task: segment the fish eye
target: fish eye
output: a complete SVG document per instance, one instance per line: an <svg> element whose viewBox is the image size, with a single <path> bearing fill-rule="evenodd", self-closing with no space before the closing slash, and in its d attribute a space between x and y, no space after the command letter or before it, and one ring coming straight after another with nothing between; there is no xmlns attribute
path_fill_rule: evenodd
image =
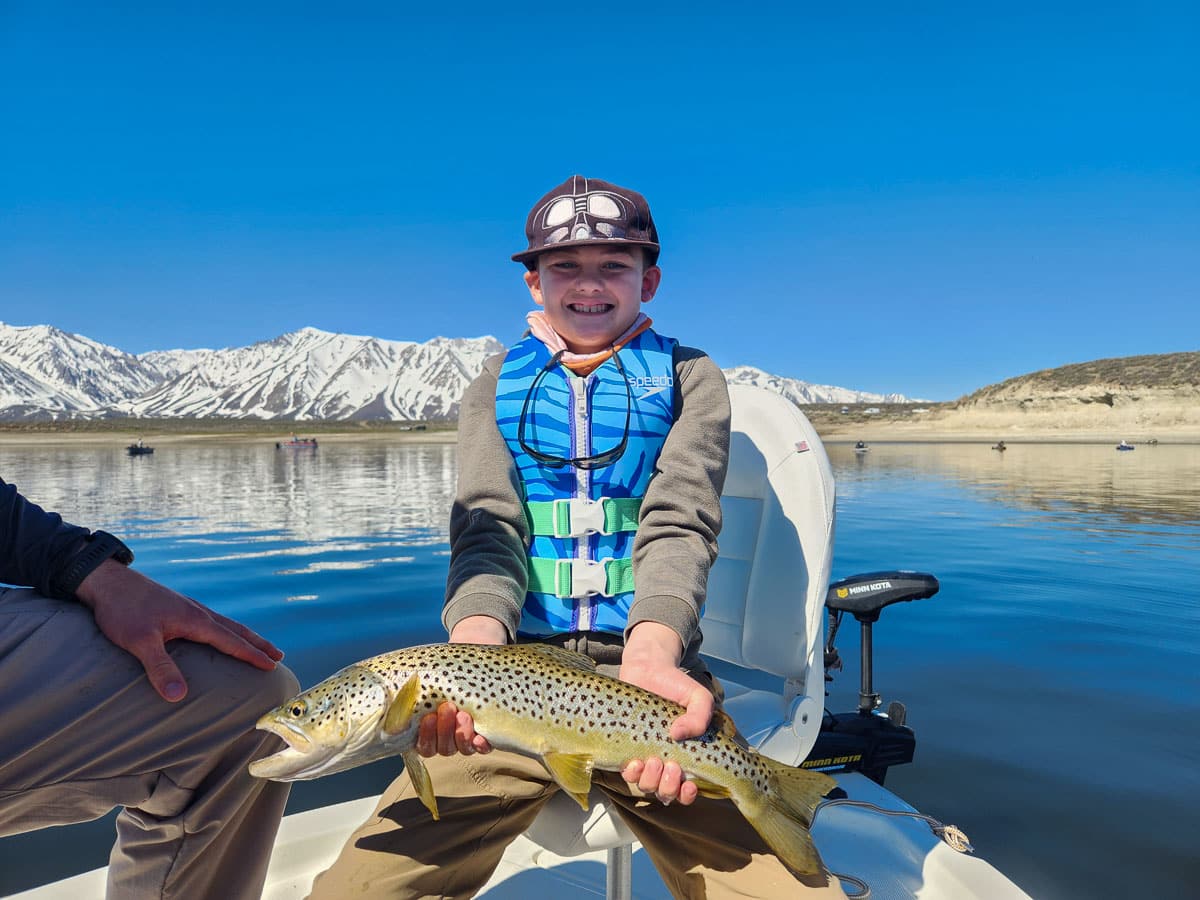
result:
<svg viewBox="0 0 1200 900"><path fill-rule="evenodd" d="M297 718L304 716L307 712L307 704L302 701L298 701L289 708L289 712L292 717Z"/></svg>

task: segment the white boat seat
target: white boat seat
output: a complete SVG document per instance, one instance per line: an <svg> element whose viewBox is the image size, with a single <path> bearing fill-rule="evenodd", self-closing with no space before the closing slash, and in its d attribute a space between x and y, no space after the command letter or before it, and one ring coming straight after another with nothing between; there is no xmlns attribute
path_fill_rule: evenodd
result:
<svg viewBox="0 0 1200 900"><path fill-rule="evenodd" d="M804 760L815 742L821 725L825 690L822 643L824 603L831 565L835 491L831 468L820 439L802 412L787 399L761 388L731 384L732 428L729 469L722 497L723 520L719 556L710 573L707 602L702 621L704 655L723 662L721 679L727 690L726 708L741 732L758 751L794 766ZM592 791L590 812L583 812L570 796L560 792L539 816L525 836L559 856L573 856L599 849L615 851L635 839L618 816L611 814L600 791ZM762 671L780 679L776 690L750 689L736 681L737 669Z"/></svg>

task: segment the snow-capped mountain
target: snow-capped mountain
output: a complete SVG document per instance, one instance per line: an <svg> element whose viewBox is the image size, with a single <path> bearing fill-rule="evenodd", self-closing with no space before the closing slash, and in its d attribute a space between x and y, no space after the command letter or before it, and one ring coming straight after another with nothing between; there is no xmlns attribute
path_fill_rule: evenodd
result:
<svg viewBox="0 0 1200 900"><path fill-rule="evenodd" d="M833 386L813 384L795 379L774 375L750 366L742 365L723 370L729 384L749 384L765 388L782 395L798 405L824 403L838 404L861 403L899 403L914 402L905 396L897 393L879 394Z"/></svg>
<svg viewBox="0 0 1200 900"><path fill-rule="evenodd" d="M47 326L16 327L0 323L0 420L115 417L178 418L205 417L312 420L443 420L456 418L462 395L488 356L504 348L495 338L438 338L422 343L340 334L306 328L242 348L153 351L138 356ZM801 403L905 402L899 394L880 395L782 378L745 365L724 370L730 383L750 383L765 387Z"/></svg>
<svg viewBox="0 0 1200 900"><path fill-rule="evenodd" d="M122 413L139 417L173 417L286 418L299 420L396 419L417 420L454 418L463 392L487 356L503 348L494 338L460 339L436 338L423 344L331 333L308 328L247 347L218 351L177 351L145 355L166 378L154 388L121 407Z"/></svg>
<svg viewBox="0 0 1200 900"><path fill-rule="evenodd" d="M17 327L0 324L0 419L136 417L183 418L205 416L237 418L430 420L455 418L462 393L488 356L504 348L493 338L456 339L438 338L421 343L337 334L307 328L247 347L218 350L154 351L138 356L45 326Z"/></svg>
<svg viewBox="0 0 1200 900"><path fill-rule="evenodd" d="M159 380L137 357L98 342L45 325L19 327L0 324L0 417L11 419L50 414L55 417L96 416L151 389Z"/></svg>

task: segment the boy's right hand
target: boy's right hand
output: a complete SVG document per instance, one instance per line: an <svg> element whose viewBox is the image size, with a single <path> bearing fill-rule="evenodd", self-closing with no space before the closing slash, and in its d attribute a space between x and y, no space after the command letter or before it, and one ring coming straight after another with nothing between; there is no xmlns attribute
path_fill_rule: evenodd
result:
<svg viewBox="0 0 1200 900"><path fill-rule="evenodd" d="M422 757L429 758L436 755L449 756L459 753L466 755L491 752L492 747L484 737L475 732L472 717L466 712L458 709L453 703L446 701L439 706L437 710L424 716L420 722L416 750Z"/></svg>
<svg viewBox="0 0 1200 900"><path fill-rule="evenodd" d="M437 710L424 716L420 723L416 748L421 757L429 758L436 755L449 756L459 753L466 755L491 752L492 748L489 742L475 731L472 717L467 712L459 710L453 703L448 701L441 704ZM460 620L452 630L449 639L451 643L468 643L502 645L507 643L507 630L501 622L489 616L477 615Z"/></svg>

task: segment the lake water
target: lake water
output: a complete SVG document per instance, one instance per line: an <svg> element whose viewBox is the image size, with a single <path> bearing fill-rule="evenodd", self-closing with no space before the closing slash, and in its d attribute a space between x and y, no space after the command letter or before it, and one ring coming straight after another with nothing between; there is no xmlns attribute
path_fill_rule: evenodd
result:
<svg viewBox="0 0 1200 900"><path fill-rule="evenodd" d="M943 588L935 598L888 608L875 629L875 681L884 701L903 700L917 735L916 762L889 772L888 786L926 812L963 827L983 855L1037 898L1193 898L1200 883L1200 765L1200 446L1146 446L1121 454L1110 445L1014 445L1003 455L980 444L877 444L860 456L843 443L828 447L839 485L834 578L880 569L912 568L937 574ZM153 457L127 458L118 447L0 445L0 474L44 506L63 511L69 520L115 531L134 547L140 569L264 633L283 648L301 683L308 686L349 662L396 647L443 638L438 617L448 556L446 524L456 476L454 445L375 442L323 442L319 451L277 451L271 441L163 445ZM112 818L0 840L0 895L106 863ZM294 787L289 812L378 792L400 765L389 760ZM837 642L847 666L831 687L830 709L853 710L857 701L857 624L847 618Z"/></svg>

